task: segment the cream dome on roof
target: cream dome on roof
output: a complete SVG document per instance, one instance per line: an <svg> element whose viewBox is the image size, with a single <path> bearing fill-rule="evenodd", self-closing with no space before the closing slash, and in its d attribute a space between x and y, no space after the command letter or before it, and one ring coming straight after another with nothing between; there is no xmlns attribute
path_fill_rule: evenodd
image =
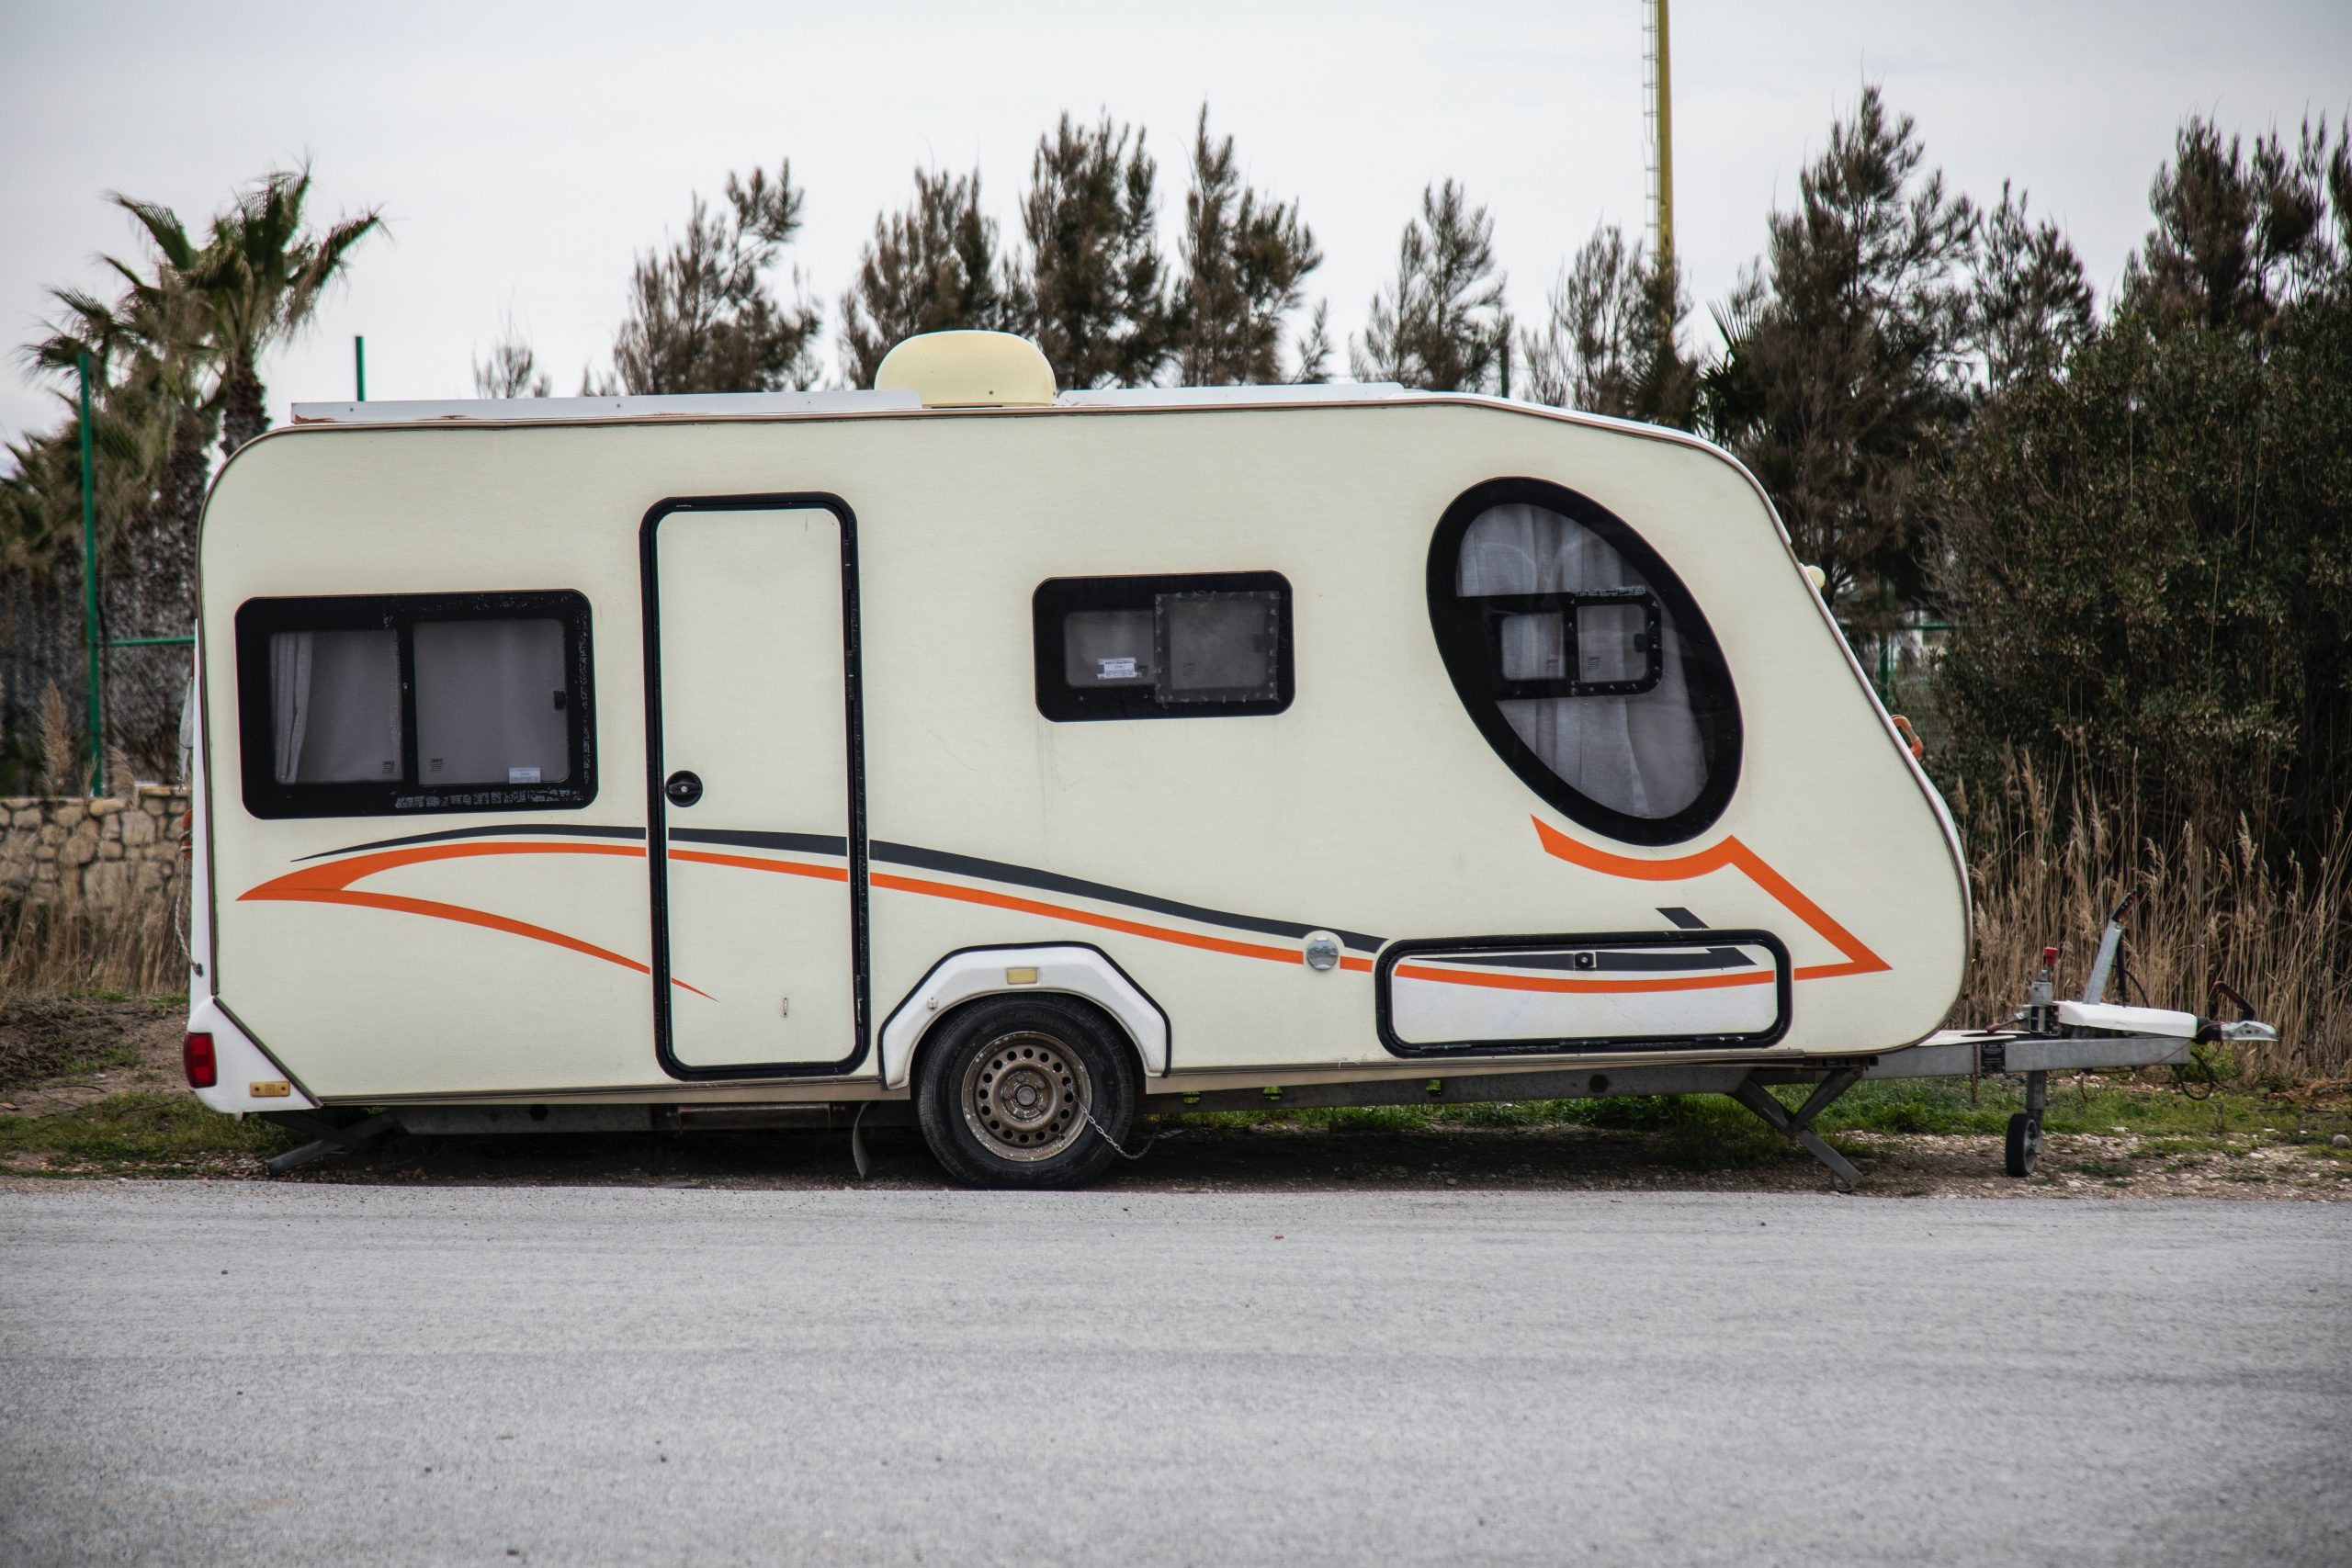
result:
<svg viewBox="0 0 2352 1568"><path fill-rule="evenodd" d="M899 342L880 363L874 384L876 391L912 390L926 407L1051 406L1058 391L1052 368L1036 345L1019 335L988 331L959 330L921 334Z"/></svg>

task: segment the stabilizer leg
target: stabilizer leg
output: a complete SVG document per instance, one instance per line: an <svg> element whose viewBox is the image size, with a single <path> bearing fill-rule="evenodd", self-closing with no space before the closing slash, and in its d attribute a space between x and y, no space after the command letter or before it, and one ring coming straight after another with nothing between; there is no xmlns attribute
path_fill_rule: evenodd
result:
<svg viewBox="0 0 2352 1568"><path fill-rule="evenodd" d="M281 1174L312 1162L331 1153L359 1148L397 1129L397 1119L388 1112L369 1117L346 1126L337 1126L318 1118L298 1113L273 1114L270 1119L300 1130L322 1134L314 1140L271 1157L264 1163L271 1174Z"/></svg>
<svg viewBox="0 0 2352 1568"><path fill-rule="evenodd" d="M1792 1113L1751 1077L1743 1079L1733 1091L1733 1098L1825 1165L1839 1185L1851 1190L1862 1179L1857 1168L1809 1129L1813 1120L1863 1077L1860 1068L1846 1068L1832 1073L1816 1085L1809 1098Z"/></svg>

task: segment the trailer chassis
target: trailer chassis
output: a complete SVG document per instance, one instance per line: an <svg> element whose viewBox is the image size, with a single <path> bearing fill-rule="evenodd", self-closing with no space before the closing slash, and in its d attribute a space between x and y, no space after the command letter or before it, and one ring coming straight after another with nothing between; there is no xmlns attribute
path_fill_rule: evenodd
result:
<svg viewBox="0 0 2352 1568"><path fill-rule="evenodd" d="M2038 1160L2050 1074L2186 1065L2194 1041L2175 1035L2097 1033L2041 1034L2022 1030L1941 1032L1916 1044L1871 1055L1798 1058L1761 1063L1702 1063L1574 1068L1442 1077L1295 1083L1247 1089L1148 1093L1141 1109L1148 1116L1186 1112L1713 1094L1732 1099L1817 1160L1842 1189L1859 1185L1861 1173L1813 1129L1817 1118L1856 1085L1869 1080L2022 1076L2027 1108L2010 1119L2005 1164L2009 1176L2029 1177ZM271 1171L280 1174L329 1154L356 1148L390 1131L434 1135L665 1132L697 1130L846 1130L911 1122L908 1101L706 1105L402 1106L343 1123L321 1114L274 1114L269 1118L313 1134L313 1140L269 1160ZM1811 1091L1793 1110L1769 1090L1788 1086Z"/></svg>

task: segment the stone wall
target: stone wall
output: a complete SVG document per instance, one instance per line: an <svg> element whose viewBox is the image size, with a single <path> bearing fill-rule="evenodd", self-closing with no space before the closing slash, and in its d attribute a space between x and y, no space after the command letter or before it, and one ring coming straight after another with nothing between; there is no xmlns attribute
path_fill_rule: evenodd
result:
<svg viewBox="0 0 2352 1568"><path fill-rule="evenodd" d="M40 904L64 897L107 908L177 896L187 874L181 833L189 798L184 788L141 784L123 798L17 797L0 799L0 900L26 899Z"/></svg>

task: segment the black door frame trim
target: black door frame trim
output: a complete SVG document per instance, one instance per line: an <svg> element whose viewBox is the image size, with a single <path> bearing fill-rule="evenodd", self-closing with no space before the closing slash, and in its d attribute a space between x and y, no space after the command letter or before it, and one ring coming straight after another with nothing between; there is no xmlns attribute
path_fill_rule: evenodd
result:
<svg viewBox="0 0 2352 1568"><path fill-rule="evenodd" d="M1374 963L1375 1024L1383 1045L1391 1055L1407 1058L1544 1055L1620 1054L1646 1050L1712 1050L1770 1046L1783 1038L1792 1025L1792 961L1785 944L1769 931L1702 928L1644 932L1587 933L1416 939L1391 943ZM1392 1015L1391 988L1396 966L1404 960L1443 953L1638 946L1727 946L1736 944L1761 946L1773 956L1775 1018L1771 1027L1759 1032L1703 1035L1619 1036L1577 1039L1408 1043L1396 1034Z"/></svg>
<svg viewBox="0 0 2352 1568"><path fill-rule="evenodd" d="M856 1073L871 1050L868 999L869 933L860 632L855 516L847 501L828 492L798 491L670 497L647 511L639 534L644 636L644 698L647 730L647 829L653 1035L657 1060L667 1076L682 1081L844 1077ZM844 669L843 692L848 758L847 852L851 915L854 1050L836 1061L693 1066L679 1061L673 1049L671 1021L672 992L667 899L667 802L664 798L657 530L663 518L682 513L824 510L834 515L840 529Z"/></svg>

